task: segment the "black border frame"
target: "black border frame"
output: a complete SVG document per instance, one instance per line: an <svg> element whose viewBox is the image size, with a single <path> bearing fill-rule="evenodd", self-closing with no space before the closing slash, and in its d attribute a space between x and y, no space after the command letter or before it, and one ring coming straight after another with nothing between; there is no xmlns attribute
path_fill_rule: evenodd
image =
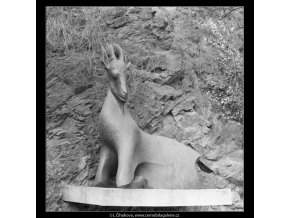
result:
<svg viewBox="0 0 290 218"><path fill-rule="evenodd" d="M244 212L197 212L199 216L215 216L215 213L221 213L222 216L231 216L234 214L235 217L246 216L254 216L254 204L253 200L254 196L254 131L253 127L254 123L254 50L254 2L248 3L241 1L194 1L192 6L244 6L244 14L245 30L244 39L245 53L244 72L244 77L245 83L244 102L245 106L244 111L244 142L245 146L244 159ZM45 72L46 68L45 51L45 6L51 6L74 5L72 1L62 1L60 5L57 1L43 1L37 4L37 8L36 12L37 18L37 41L37 71L36 75L37 81L37 90L36 94L37 100L37 123L36 127L37 143L37 161L36 166L37 174L36 178L37 198L36 205L37 211L37 215L45 216L49 216L53 215L58 216L74 216L79 214L70 212L62 213L46 212L46 192L46 183L45 176L46 165L45 161L46 157L45 149L46 141L46 130L45 126L46 116L46 104L45 100L46 90L46 77ZM109 217L112 212L99 212L95 213L86 213L81 215L105 216ZM79 5L90 6L96 4L104 6L100 2L86 1L88 2L81 1ZM171 4L168 2L163 3L167 6L191 6L188 4L181 5ZM156 4L145 1L150 6L163 6L160 1ZM148 212L120 212L120 214L126 213L128 215L136 213L143 214ZM193 212L180 212L179 215L182 216L187 214L192 215ZM129 4L123 6L137 6L137 1ZM114 6L107 4L114 2L106 2L106 6ZM164 215L168 212L156 212ZM121 2L114 4L119 6ZM182 2L177 3L182 4ZM149 212L153 214L154 212Z"/></svg>

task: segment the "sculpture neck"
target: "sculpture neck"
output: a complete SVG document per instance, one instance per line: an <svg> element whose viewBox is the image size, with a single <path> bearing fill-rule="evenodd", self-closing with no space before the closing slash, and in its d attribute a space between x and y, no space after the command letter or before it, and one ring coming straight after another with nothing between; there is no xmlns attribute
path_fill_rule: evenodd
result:
<svg viewBox="0 0 290 218"><path fill-rule="evenodd" d="M123 102L116 97L115 96L112 92L110 88L109 87L107 94L107 96L104 103L104 107L108 108L105 110L111 111L113 113L120 113L124 114L125 112L125 102Z"/></svg>

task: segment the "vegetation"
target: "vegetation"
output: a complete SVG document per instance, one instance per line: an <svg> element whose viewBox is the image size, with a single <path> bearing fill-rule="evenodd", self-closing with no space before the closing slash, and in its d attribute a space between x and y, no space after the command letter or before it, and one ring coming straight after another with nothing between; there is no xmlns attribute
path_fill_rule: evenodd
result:
<svg viewBox="0 0 290 218"><path fill-rule="evenodd" d="M194 67L196 74L200 81L199 88L211 96L211 100L222 109L223 114L226 118L238 121L243 123L244 99L244 46L243 42L244 38L243 32L244 28L243 23L243 7L198 7L196 8L186 8L181 12L189 19L185 19L186 23L184 28L187 32L187 36L194 44L191 48L191 55L194 60Z"/></svg>
<svg viewBox="0 0 290 218"><path fill-rule="evenodd" d="M183 33L186 40L184 44L184 48L180 45L182 52L188 53L191 57L194 72L196 75L198 87L204 93L208 94L215 110L222 111L222 115L227 119L234 120L243 123L244 93L244 65L243 7L191 7L189 8L178 8L178 11L183 15L178 19L182 19L183 27ZM90 61L92 69L94 65L94 61L100 54L100 46L107 42L116 41L113 35L108 33L108 28L105 21L116 14L122 13L123 8L114 8L114 14L109 9L111 8L89 7L48 7L46 15L46 34L48 53L48 58L52 55L64 56L77 53L83 55ZM129 52L129 59L137 69L153 72L158 64L154 58L145 50L141 46L139 51L145 55L136 57L136 52ZM134 79L138 79L133 72ZM190 46L186 45L190 42Z"/></svg>

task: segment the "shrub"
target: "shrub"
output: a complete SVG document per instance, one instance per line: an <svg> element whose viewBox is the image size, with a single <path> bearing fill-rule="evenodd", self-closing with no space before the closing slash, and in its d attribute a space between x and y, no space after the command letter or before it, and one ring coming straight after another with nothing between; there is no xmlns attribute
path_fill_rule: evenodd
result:
<svg viewBox="0 0 290 218"><path fill-rule="evenodd" d="M192 43L188 48L188 52L193 59L194 69L199 80L200 88L211 96L211 100L221 106L224 116L228 119L232 119L243 123L244 93L244 75L243 22L243 7L194 7L192 8L186 8L181 11L188 17L184 27L186 36Z"/></svg>

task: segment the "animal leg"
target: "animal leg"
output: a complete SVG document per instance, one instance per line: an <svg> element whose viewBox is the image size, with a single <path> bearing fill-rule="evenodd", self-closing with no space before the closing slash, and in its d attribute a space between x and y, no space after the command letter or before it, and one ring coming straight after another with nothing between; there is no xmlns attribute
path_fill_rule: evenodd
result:
<svg viewBox="0 0 290 218"><path fill-rule="evenodd" d="M149 188L148 185L148 180L141 176L136 176L133 181L129 184L121 186L120 187L120 188L135 189L140 189Z"/></svg>
<svg viewBox="0 0 290 218"><path fill-rule="evenodd" d="M134 179L134 173L137 165L133 158L132 150L129 149L125 151L118 154L118 168L116 177L116 181L117 187L118 187L130 184Z"/></svg>
<svg viewBox="0 0 290 218"><path fill-rule="evenodd" d="M101 187L116 187L116 186L115 182L111 179L113 172L116 171L117 167L118 159L116 154L107 147L106 146L102 146L100 155L100 159L98 168L95 179L94 186Z"/></svg>

